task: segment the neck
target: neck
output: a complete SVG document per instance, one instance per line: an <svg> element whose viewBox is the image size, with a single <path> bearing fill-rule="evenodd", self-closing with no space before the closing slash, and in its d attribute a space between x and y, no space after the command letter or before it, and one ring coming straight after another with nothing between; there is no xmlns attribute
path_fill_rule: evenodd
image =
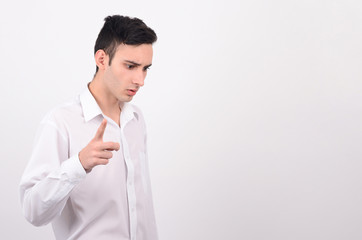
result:
<svg viewBox="0 0 362 240"><path fill-rule="evenodd" d="M101 81L101 75L100 77L98 73L92 81L88 86L89 89L103 113L104 114L109 117L113 120L119 125L120 125L120 115L121 111L120 106L120 102L115 98L112 95L104 86Z"/></svg>

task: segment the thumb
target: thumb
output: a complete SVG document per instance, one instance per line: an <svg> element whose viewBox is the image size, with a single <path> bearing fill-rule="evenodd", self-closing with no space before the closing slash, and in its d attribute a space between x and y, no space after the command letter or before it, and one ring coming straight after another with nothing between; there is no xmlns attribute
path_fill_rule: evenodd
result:
<svg viewBox="0 0 362 240"><path fill-rule="evenodd" d="M104 118L97 131L94 138L96 140L101 140L101 141L103 140L103 136L107 125L107 120Z"/></svg>

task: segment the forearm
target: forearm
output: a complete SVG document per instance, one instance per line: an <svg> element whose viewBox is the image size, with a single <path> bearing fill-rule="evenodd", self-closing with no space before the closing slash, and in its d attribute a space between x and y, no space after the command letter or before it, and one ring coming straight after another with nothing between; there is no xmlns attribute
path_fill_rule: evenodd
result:
<svg viewBox="0 0 362 240"><path fill-rule="evenodd" d="M35 226L39 226L47 224L60 215L73 188L85 177L86 173L81 165L77 156L75 156L61 163L59 168L48 173L40 172L34 176L33 172L29 168L28 172L25 172L20 185L20 194L24 215L27 220Z"/></svg>

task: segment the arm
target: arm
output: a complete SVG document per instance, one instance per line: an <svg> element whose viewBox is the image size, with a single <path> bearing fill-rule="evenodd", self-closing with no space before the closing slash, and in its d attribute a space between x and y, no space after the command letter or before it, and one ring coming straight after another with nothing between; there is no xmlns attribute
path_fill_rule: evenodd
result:
<svg viewBox="0 0 362 240"><path fill-rule="evenodd" d="M59 130L55 124L49 121L42 124L36 138L35 145L31 159L23 175L20 185L20 196L24 214L26 219L34 225L39 226L47 224L60 215L68 199L73 188L86 177L86 172L90 172L93 167L102 164L107 164L112 155L111 151L115 150L119 150L119 143L109 142L103 142L103 136L107 123L104 119L94 138L90 141L86 147L81 150L79 154L70 157L68 156L69 148L68 138Z"/></svg>
<svg viewBox="0 0 362 240"><path fill-rule="evenodd" d="M58 129L55 125L50 122L46 122L41 124L37 134L33 151L31 158L25 170L20 183L20 196L24 215L27 220L35 226L39 226L47 224L55 218L60 215L73 188L81 181L85 178L86 173L77 156L68 157L68 139Z"/></svg>

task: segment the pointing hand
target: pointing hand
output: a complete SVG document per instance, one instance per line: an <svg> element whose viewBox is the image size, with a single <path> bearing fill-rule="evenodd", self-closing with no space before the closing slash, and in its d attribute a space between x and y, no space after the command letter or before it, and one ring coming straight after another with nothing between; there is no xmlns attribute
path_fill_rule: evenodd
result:
<svg viewBox="0 0 362 240"><path fill-rule="evenodd" d="M79 159L83 167L87 173L91 171L94 166L100 165L104 165L108 163L110 158L113 156L112 152L113 150L118 151L120 147L119 143L113 142L103 142L103 137L107 124L107 120L104 118L98 129L96 133L94 138L88 143L88 145L79 152Z"/></svg>

